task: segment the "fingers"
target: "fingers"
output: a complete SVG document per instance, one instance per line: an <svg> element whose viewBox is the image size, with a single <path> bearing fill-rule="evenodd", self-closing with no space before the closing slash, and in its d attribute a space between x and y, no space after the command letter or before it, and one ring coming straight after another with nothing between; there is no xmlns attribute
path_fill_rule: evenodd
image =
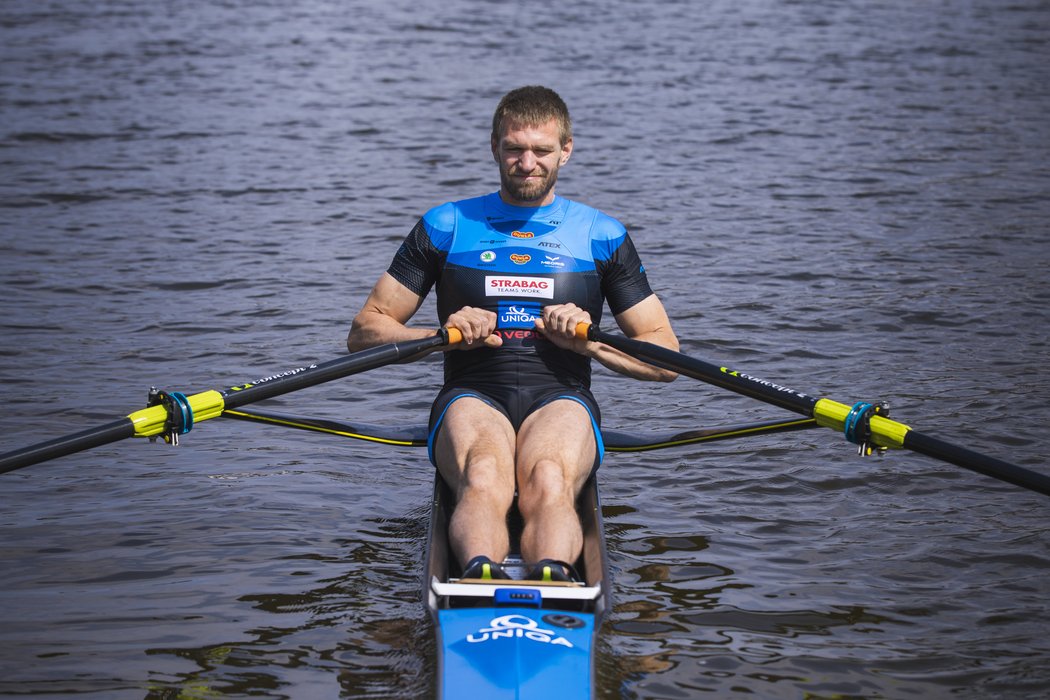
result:
<svg viewBox="0 0 1050 700"><path fill-rule="evenodd" d="M573 303L558 305L544 307L542 317L544 330L548 335L555 334L570 337L575 335L576 326L580 323L591 323L591 317L587 311L578 307Z"/></svg>
<svg viewBox="0 0 1050 700"><path fill-rule="evenodd" d="M458 329L463 337L460 347L472 347L484 345L490 347L496 347L502 344L502 340L497 336L493 335L496 325L497 317L495 313L484 309L466 306L455 312L448 317L445 326Z"/></svg>
<svg viewBox="0 0 1050 700"><path fill-rule="evenodd" d="M536 320L536 329L549 340L559 346L579 352L586 346L586 341L581 340L575 336L576 327L580 323L591 323L591 317L587 311L578 307L573 303L543 307L541 318Z"/></svg>
<svg viewBox="0 0 1050 700"><path fill-rule="evenodd" d="M587 346L587 341L576 337L576 329L579 323L591 323L590 313L572 303L546 306L542 310L542 314L535 322L535 330L558 346L580 352ZM450 315L444 325L459 330L462 335L462 341L457 347L461 349L472 349L478 347L499 347L503 342L501 337L495 334L497 319L496 313L482 308L466 306Z"/></svg>

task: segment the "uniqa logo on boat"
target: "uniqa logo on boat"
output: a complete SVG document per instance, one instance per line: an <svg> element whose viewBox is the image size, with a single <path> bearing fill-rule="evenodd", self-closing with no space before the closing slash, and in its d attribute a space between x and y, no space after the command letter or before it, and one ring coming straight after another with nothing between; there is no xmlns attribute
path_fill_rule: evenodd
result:
<svg viewBox="0 0 1050 700"><path fill-rule="evenodd" d="M512 614L495 618L491 621L489 626L467 635L466 640L470 643L480 643L500 639L526 639L540 643L545 643L573 648L573 644L566 639L556 635L554 631L540 628L535 620L522 615Z"/></svg>

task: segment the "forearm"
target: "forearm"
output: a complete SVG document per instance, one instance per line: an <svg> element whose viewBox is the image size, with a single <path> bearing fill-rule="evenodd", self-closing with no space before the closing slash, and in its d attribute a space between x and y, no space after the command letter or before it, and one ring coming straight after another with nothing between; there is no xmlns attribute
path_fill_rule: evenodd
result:
<svg viewBox="0 0 1050 700"><path fill-rule="evenodd" d="M363 309L354 319L347 337L347 347L350 352L355 352L380 345L427 337L435 334L435 328L425 328L409 327L392 317L379 311Z"/></svg>
<svg viewBox="0 0 1050 700"><path fill-rule="evenodd" d="M671 371L655 367L632 357L612 347L599 342L589 341L585 353L612 371L641 380L648 381L670 382L677 378L677 374ZM670 329L661 329L633 337L637 339L677 351L680 347L677 338Z"/></svg>

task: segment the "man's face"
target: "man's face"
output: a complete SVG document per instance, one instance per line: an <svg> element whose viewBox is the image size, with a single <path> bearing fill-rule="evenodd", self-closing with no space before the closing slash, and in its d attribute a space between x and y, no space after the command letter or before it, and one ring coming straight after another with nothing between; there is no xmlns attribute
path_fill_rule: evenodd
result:
<svg viewBox="0 0 1050 700"><path fill-rule="evenodd" d="M550 204L554 198L553 192L559 168L568 160L572 147L571 139L563 146L560 140L560 131L556 119L541 125L530 125L510 120L504 124L501 137L492 143L493 154L499 165L502 197L509 204L527 207L536 207Z"/></svg>

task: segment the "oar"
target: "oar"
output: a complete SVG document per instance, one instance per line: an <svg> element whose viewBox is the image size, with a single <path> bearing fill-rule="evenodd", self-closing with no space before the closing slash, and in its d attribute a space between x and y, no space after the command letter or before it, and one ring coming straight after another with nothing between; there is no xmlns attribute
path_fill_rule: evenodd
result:
<svg viewBox="0 0 1050 700"><path fill-rule="evenodd" d="M638 433L607 429L601 431L606 450L613 452L637 452L676 447L735 438L748 437L794 431L817 427L815 420L802 418L752 423L716 428L668 432ZM419 447L427 445L427 427L422 425L388 426L305 417L256 409L252 410L225 410L222 417L244 421L298 429L336 436L406 447Z"/></svg>
<svg viewBox="0 0 1050 700"><path fill-rule="evenodd" d="M818 425L842 431L850 441L860 445L863 453L870 454L873 446L880 449L903 448L1050 496L1050 477L914 430L904 424L888 419L880 406L862 402L849 406L824 398L815 398L798 391L740 372L721 367L657 345L604 332L595 325L581 323L577 328L577 337L604 343L640 360L795 412L814 419Z"/></svg>
<svg viewBox="0 0 1050 700"><path fill-rule="evenodd" d="M150 437L161 435L168 441L177 444L179 435L189 431L194 423L220 416L224 411L397 362L413 359L434 348L459 342L462 336L457 329L443 329L436 335L409 341L378 346L319 364L297 368L223 390L211 390L188 396L175 392L152 392L151 406L104 425L0 455L0 474L34 464L133 437Z"/></svg>

